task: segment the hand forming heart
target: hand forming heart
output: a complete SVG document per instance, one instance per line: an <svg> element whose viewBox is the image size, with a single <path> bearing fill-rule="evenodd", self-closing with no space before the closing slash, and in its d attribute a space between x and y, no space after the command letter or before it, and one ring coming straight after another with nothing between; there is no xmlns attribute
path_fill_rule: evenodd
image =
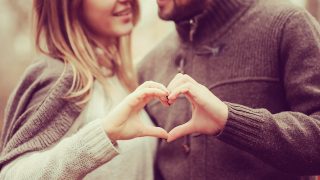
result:
<svg viewBox="0 0 320 180"><path fill-rule="evenodd" d="M183 136L194 133L206 134L211 135L215 135L219 133L224 127L226 123L228 116L228 109L227 105L218 98L208 89L194 80L190 76L181 74L177 74L173 80L170 83L167 88L169 90L170 94L168 98L168 103L173 104L179 95L182 94L186 96L192 106L192 116L190 120L186 123L182 125L176 127L169 132L168 139L167 141L170 142Z"/></svg>
<svg viewBox="0 0 320 180"><path fill-rule="evenodd" d="M111 140L118 140L131 139L136 137L149 136L164 138L169 142L173 141L183 136L194 133L197 133L213 135L217 134L222 130L226 123L228 115L228 107L204 86L198 83L188 75L177 74L169 84L167 88L158 83L149 81L140 86L126 98L109 114L107 118L112 119L111 124L110 121L106 124L105 129ZM150 101L155 98L159 99L162 104L166 106L173 104L177 98L181 94L186 96L192 106L192 118L187 123L178 126L174 128L168 133L163 129L159 127L145 126L139 119L139 113L144 106Z"/></svg>

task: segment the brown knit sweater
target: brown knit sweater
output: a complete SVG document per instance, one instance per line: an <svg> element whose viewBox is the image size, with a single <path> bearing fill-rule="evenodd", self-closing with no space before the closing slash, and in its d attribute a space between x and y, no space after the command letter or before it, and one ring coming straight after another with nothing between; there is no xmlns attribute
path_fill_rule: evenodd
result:
<svg viewBox="0 0 320 180"><path fill-rule="evenodd" d="M152 51L142 62L139 71L140 81L153 80L167 85L179 71L187 74L210 89L215 95L227 103L229 110L229 117L225 129L218 138L205 135L192 135L182 138L171 143L160 141L158 149L157 161L158 175L165 179L278 179L298 179L304 176L320 174L320 29L318 23L304 10L296 7L285 0L215 0L213 6L208 8L206 12L193 18L193 21L179 22L177 26L177 30ZM157 124L169 131L176 126L189 120L191 116L191 108L186 98L180 98L171 108L165 108L158 102L151 103L147 106L147 110Z"/></svg>

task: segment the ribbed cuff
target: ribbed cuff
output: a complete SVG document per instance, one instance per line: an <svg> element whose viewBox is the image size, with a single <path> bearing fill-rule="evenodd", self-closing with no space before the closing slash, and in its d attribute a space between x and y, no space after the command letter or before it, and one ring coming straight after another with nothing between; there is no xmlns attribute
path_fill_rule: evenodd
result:
<svg viewBox="0 0 320 180"><path fill-rule="evenodd" d="M263 131L265 112L264 110L254 109L239 105L230 103L226 103L229 111L228 116L228 120L225 127L221 133L218 138L223 141L240 147L241 148L249 148L260 142L260 144L263 139Z"/></svg>
<svg viewBox="0 0 320 180"><path fill-rule="evenodd" d="M104 163L110 160L119 154L119 149L112 144L111 140L110 140L105 132L102 127L102 122L99 120L95 120L95 121L88 124L82 129L81 130L81 134L83 134L81 141L82 141L84 149L85 147L86 149L88 154L90 154L90 157L99 162Z"/></svg>

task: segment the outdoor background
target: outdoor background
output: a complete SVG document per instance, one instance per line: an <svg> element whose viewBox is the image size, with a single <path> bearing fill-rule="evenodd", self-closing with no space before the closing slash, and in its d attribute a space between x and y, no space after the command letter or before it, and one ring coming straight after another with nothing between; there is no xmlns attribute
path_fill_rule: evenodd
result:
<svg viewBox="0 0 320 180"><path fill-rule="evenodd" d="M31 23L30 19L32 2L31 0L0 0L0 78L0 129L3 116L3 112L8 96L18 81L26 66L28 66L35 56L32 43ZM175 28L172 23L160 21L157 16L157 11L156 0L140 0L142 8L142 17L140 22L134 32L133 43L133 53L134 61L137 62L167 34ZM319 0L291 0L299 6L305 7L316 17L320 17Z"/></svg>

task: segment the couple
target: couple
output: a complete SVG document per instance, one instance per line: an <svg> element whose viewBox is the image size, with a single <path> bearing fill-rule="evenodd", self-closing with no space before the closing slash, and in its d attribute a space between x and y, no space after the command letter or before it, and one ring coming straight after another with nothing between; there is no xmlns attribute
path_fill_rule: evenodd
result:
<svg viewBox="0 0 320 180"><path fill-rule="evenodd" d="M306 179L310 176L320 174L320 148L318 140L320 136L320 27L309 14L285 1L243 0L158 0L159 16L165 20L173 20L176 24L176 31L166 39L145 58L139 67L137 78L130 57L130 32L139 19L139 6L137 0L34 0L36 31L35 40L37 49L45 55L28 68L8 103L2 135L1 170L0 179L188 179Z"/></svg>

